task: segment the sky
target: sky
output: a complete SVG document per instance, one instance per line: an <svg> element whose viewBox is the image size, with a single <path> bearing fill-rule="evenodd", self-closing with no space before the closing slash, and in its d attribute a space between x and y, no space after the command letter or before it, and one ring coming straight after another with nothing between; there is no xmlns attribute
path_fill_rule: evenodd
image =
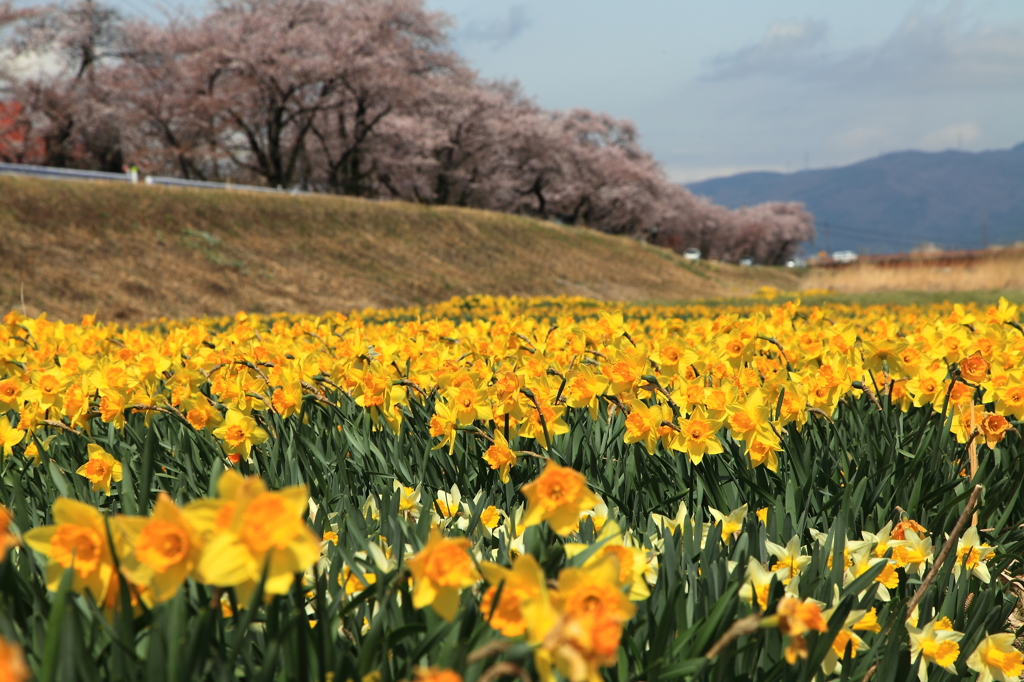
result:
<svg viewBox="0 0 1024 682"><path fill-rule="evenodd" d="M539 105L554 109L585 107L634 121L644 146L660 161L673 181L690 182L754 170L790 171L844 165L895 150L1004 149L1024 141L1024 1L1020 0L857 0L850 2L796 0L425 0L427 8L449 14L453 18L452 45L485 78L517 79ZM159 7L178 7L174 0L107 0L125 13L159 17ZM185 9L201 13L205 0L183 0Z"/></svg>
<svg viewBox="0 0 1024 682"><path fill-rule="evenodd" d="M635 121L644 146L654 154L675 181L689 182L752 170L788 171L843 165L891 151L915 149L928 151L1002 149L1024 142L1024 2L1014 0L961 2L939 1L857 0L853 2L703 0L426 0L429 8L446 12L455 18L453 45L483 77L517 79L541 106L557 109L583 106Z"/></svg>

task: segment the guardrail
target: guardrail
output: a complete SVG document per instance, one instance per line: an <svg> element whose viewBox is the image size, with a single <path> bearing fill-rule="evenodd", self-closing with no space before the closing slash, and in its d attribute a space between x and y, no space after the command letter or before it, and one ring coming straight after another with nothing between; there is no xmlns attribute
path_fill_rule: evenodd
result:
<svg viewBox="0 0 1024 682"><path fill-rule="evenodd" d="M51 167L22 164L0 163L0 173L25 175L58 179L102 180L120 182L131 182L131 177L127 174Z"/></svg>
<svg viewBox="0 0 1024 682"><path fill-rule="evenodd" d="M98 180L120 182L138 182L138 174L114 173L97 171L61 168L23 164L0 163L0 174L11 174L67 180ZM289 190L268 187L181 179L172 177L146 176L143 184L202 189L232 190L284 194L310 194L297 189Z"/></svg>
<svg viewBox="0 0 1024 682"><path fill-rule="evenodd" d="M191 180L170 177L148 176L144 180L145 184L203 189L238 190L271 193L304 194L309 193L296 189L288 190L277 188L205 181Z"/></svg>

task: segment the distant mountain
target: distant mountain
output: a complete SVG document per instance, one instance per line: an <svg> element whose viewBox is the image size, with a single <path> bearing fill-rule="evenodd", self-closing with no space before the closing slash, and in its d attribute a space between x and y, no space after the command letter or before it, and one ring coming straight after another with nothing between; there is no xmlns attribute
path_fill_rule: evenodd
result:
<svg viewBox="0 0 1024 682"><path fill-rule="evenodd" d="M843 167L803 171L794 173L752 172L690 184L688 189L731 208L775 200L802 201L814 215L818 233L816 242L805 247L809 251L850 249L863 253L905 252L925 242L933 242L946 249L981 249L987 237L988 244L1006 244L1024 240L1024 142L1008 150L977 152L948 151L936 153L909 151L891 153Z"/></svg>

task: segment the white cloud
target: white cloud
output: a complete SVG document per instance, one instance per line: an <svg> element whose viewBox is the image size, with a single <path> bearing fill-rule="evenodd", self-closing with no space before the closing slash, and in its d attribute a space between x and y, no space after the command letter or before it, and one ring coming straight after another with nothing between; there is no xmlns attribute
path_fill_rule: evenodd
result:
<svg viewBox="0 0 1024 682"><path fill-rule="evenodd" d="M891 134L887 128L879 126L858 126L838 134L833 140L837 148L843 150L859 150L883 144L890 140Z"/></svg>
<svg viewBox="0 0 1024 682"><path fill-rule="evenodd" d="M495 50L516 39L533 23L527 14L525 6L521 4L511 6L506 16L495 20L485 26L475 21L471 22L461 32L460 37L468 41L490 43Z"/></svg>
<svg viewBox="0 0 1024 682"><path fill-rule="evenodd" d="M831 78L846 86L854 85L862 88L895 87L920 91L946 90L953 88L974 90L988 88L1024 87L1024 24L1018 23L1001 26L978 24L965 15L960 3L953 2L935 15L919 11L912 12L890 36L879 44L853 51L845 55L837 55L824 73L819 66L808 71L808 75L816 79Z"/></svg>
<svg viewBox="0 0 1024 682"><path fill-rule="evenodd" d="M784 167L764 166L719 166L717 167L695 167L691 168L675 167L667 167L665 171L670 181L681 184L689 184L708 179L726 177L749 172L787 172Z"/></svg>
<svg viewBox="0 0 1024 682"><path fill-rule="evenodd" d="M827 22L818 20L808 20L801 22L774 22L759 42L733 52L722 54L712 60L709 71L704 76L704 80L721 80L739 78L757 74L785 75L806 62L807 54L823 44L828 28Z"/></svg>
<svg viewBox="0 0 1024 682"><path fill-rule="evenodd" d="M1002 25L985 24L974 20L960 2L953 1L937 12L932 13L920 8L911 11L892 33L878 43L848 50L828 50L824 40L827 27L824 22L809 20L802 23L775 23L759 42L718 57L709 64L702 79L715 81L756 76L781 77L810 86L877 91L932 91L953 88L972 90L988 88L1024 87L1024 23L1019 22Z"/></svg>
<svg viewBox="0 0 1024 682"><path fill-rule="evenodd" d="M56 75L64 68L65 64L60 55L54 52L39 53L35 52L26 52L16 56L11 50L0 50L0 63L3 67L2 71L16 78L39 78Z"/></svg>
<svg viewBox="0 0 1024 682"><path fill-rule="evenodd" d="M972 123L962 123L964 124L951 125L934 131L925 136L918 145L921 149L938 151L955 148L960 148L973 142L981 136L982 131L979 125Z"/></svg>

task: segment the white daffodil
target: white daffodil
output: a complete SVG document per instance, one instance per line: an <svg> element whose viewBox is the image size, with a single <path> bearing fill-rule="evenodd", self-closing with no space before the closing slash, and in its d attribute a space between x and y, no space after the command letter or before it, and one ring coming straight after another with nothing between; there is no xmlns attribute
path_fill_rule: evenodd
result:
<svg viewBox="0 0 1024 682"><path fill-rule="evenodd" d="M781 581L780 571L767 571L757 559L749 557L744 583L740 588L738 594L740 598L759 607L762 612L768 608L769 591L773 577Z"/></svg>
<svg viewBox="0 0 1024 682"><path fill-rule="evenodd" d="M504 523L494 530L494 535L505 540L508 551L509 557L513 559L526 554L523 531L522 519L524 514L524 507L521 505L514 509L512 513L505 516Z"/></svg>
<svg viewBox="0 0 1024 682"><path fill-rule="evenodd" d="M462 496L457 484L453 484L449 492L439 488L432 504L431 511L435 525L446 527L452 525L462 528L459 524L460 519L464 521L466 516L462 513Z"/></svg>
<svg viewBox="0 0 1024 682"><path fill-rule="evenodd" d="M893 545L898 545L894 550L893 556L898 566L903 566L909 575L923 576L928 564L934 560L931 537L921 538L912 530L906 530L904 541L893 541Z"/></svg>
<svg viewBox="0 0 1024 682"><path fill-rule="evenodd" d="M714 508L709 507L709 511L717 523L722 523L721 535L724 542L729 543L735 534L739 533L742 529L744 521L746 517L748 508L748 504L744 504L740 507L733 510L726 514Z"/></svg>
<svg viewBox="0 0 1024 682"><path fill-rule="evenodd" d="M1017 682L1024 671L1024 656L1013 647L1015 635L1011 633L998 633L984 638L978 645L967 660L967 664L969 668L979 673L977 682Z"/></svg>
<svg viewBox="0 0 1024 682"><path fill-rule="evenodd" d="M865 531L861 531L862 541L850 541L849 546L851 551L856 552L864 546L868 546L872 547L876 557L884 558L886 553L892 546L890 539L893 523L890 521L883 526L877 533L872 533Z"/></svg>
<svg viewBox="0 0 1024 682"><path fill-rule="evenodd" d="M688 524L692 524L685 502L680 502L677 512L674 517L670 518L660 514L651 514L651 520L661 531L665 535L674 534L675 530L681 527L686 528Z"/></svg>
<svg viewBox="0 0 1024 682"><path fill-rule="evenodd" d="M873 582L878 584L876 595L880 601L887 602L891 599L888 590L898 587L899 582L899 576L896 571L895 563L890 559L879 558L873 555L869 546L864 546L858 551L851 554L851 564L844 574L844 584L847 584L865 573L880 562L887 564Z"/></svg>
<svg viewBox="0 0 1024 682"><path fill-rule="evenodd" d="M421 505L420 501L421 493L421 489L418 484L415 488L406 486L396 479L393 482L393 489L400 494L399 507L399 513L406 519L414 522L418 520L421 512Z"/></svg>
<svg viewBox="0 0 1024 682"><path fill-rule="evenodd" d="M907 629L910 640L911 660L918 664L918 679L922 682L928 682L928 663L934 663L951 673L956 674L955 663L960 653L958 642L963 638L964 634L953 630L948 618L941 618L930 622L923 627L919 629L908 624Z"/></svg>
<svg viewBox="0 0 1024 682"><path fill-rule="evenodd" d="M482 506L483 490L476 494L471 504L464 501L461 503L462 509L462 517L457 525L460 529L467 530L472 513L473 508L479 508L479 521L476 530L486 537L492 537L495 530L502 522L505 512L493 505Z"/></svg>
<svg viewBox="0 0 1024 682"><path fill-rule="evenodd" d="M956 562L953 568L954 579L959 580L963 567L985 583L989 583L991 579L990 572L985 561L996 553L994 547L981 543L976 525L972 526L961 537L958 541Z"/></svg>
<svg viewBox="0 0 1024 682"><path fill-rule="evenodd" d="M799 536L794 535L785 546L768 541L765 543L768 553L776 558L776 562L771 568L779 573L784 584L788 584L792 578L796 577L813 559L809 556L802 555Z"/></svg>
<svg viewBox="0 0 1024 682"><path fill-rule="evenodd" d="M821 664L822 671L827 675L842 674L842 661L846 660L848 647L850 648L849 659L857 658L858 653L869 648L866 642L854 631L867 612L863 610L854 610L849 613L842 627L837 634ZM821 613L826 622L830 620L835 610L835 606Z"/></svg>
<svg viewBox="0 0 1024 682"><path fill-rule="evenodd" d="M591 518L593 523L595 532L600 533L604 525L608 520L610 511L603 499L599 498L599 502L592 509L582 512L580 516L580 521L587 517Z"/></svg>

